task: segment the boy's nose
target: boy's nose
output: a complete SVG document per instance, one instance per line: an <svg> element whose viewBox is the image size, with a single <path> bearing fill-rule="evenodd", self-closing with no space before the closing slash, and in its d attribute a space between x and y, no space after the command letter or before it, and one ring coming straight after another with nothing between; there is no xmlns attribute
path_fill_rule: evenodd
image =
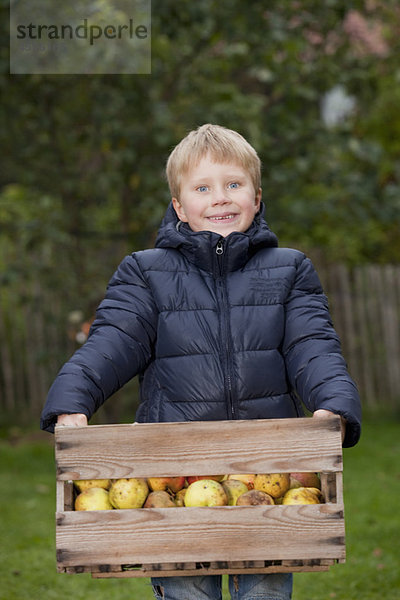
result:
<svg viewBox="0 0 400 600"><path fill-rule="evenodd" d="M227 192L224 188L214 190L212 197L212 203L215 204L221 204L230 203L231 201Z"/></svg>

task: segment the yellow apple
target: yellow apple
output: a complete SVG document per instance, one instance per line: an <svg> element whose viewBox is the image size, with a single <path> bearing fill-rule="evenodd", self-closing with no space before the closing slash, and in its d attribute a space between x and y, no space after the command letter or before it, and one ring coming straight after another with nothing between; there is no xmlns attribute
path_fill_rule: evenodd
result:
<svg viewBox="0 0 400 600"><path fill-rule="evenodd" d="M225 491L221 484L214 480L201 479L190 484L186 491L184 502L186 507L203 507L222 506L228 504L228 499Z"/></svg>
<svg viewBox="0 0 400 600"><path fill-rule="evenodd" d="M89 489L93 487L106 489L107 491L110 487L111 483L111 479L92 479L88 480L74 480L73 482L75 486L79 492L83 492L84 490Z"/></svg>
<svg viewBox="0 0 400 600"><path fill-rule="evenodd" d="M92 487L83 491L76 497L74 505L76 511L99 510L111 510L113 507L110 502L109 498L109 494L104 488L98 488Z"/></svg>
<svg viewBox="0 0 400 600"><path fill-rule="evenodd" d="M282 504L285 505L320 504L322 500L322 495L321 491L317 488L312 488L300 487L298 488L292 488L287 491L283 497Z"/></svg>
<svg viewBox="0 0 400 600"><path fill-rule="evenodd" d="M114 508L119 509L141 508L143 505L149 492L149 489L145 478L123 478L113 481L113 482L110 488L109 495L110 501Z"/></svg>
<svg viewBox="0 0 400 600"><path fill-rule="evenodd" d="M265 492L274 498L277 498L285 494L285 492L289 489L290 483L290 477L289 473L274 473L270 474L257 474L255 478L254 485L254 489Z"/></svg>
<svg viewBox="0 0 400 600"><path fill-rule="evenodd" d="M206 475L202 476L189 476L187 477L187 481L189 485L195 481L207 479L208 480L214 480L220 482L225 478L225 475Z"/></svg>

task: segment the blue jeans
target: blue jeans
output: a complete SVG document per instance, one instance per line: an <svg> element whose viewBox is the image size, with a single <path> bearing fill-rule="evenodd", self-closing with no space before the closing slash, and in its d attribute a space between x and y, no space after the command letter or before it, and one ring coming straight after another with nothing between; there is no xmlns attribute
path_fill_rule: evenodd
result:
<svg viewBox="0 0 400 600"><path fill-rule="evenodd" d="M211 576L195 576L151 578L154 595L157 600L222 600L222 577L218 575ZM275 573L271 574L249 575L229 575L229 590L232 600L290 600L292 596L292 574Z"/></svg>

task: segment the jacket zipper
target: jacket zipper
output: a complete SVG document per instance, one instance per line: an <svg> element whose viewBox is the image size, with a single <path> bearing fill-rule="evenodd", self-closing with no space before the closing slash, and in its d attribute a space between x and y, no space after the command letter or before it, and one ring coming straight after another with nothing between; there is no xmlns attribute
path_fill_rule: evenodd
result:
<svg viewBox="0 0 400 600"><path fill-rule="evenodd" d="M228 417L232 419L236 419L236 414L232 392L232 367L230 358L231 354L230 326L229 319L229 310L227 294L226 277L224 273L223 264L224 247L223 240L219 240L216 247L217 262L218 268L218 274L216 279L218 296L221 327L221 343L223 362L223 369L225 380L225 391L227 404L229 408Z"/></svg>

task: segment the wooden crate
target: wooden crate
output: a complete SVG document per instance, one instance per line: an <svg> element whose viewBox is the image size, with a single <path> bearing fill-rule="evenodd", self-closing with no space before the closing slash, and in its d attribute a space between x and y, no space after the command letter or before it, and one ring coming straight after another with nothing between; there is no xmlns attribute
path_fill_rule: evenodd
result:
<svg viewBox="0 0 400 600"><path fill-rule="evenodd" d="M56 427L57 499L56 530L57 568L60 573L91 572L94 577L138 577L209 574L285 572L326 570L335 563L345 561L345 539L342 479L342 451L339 416L318 420L309 418L239 421L101 425L82 427ZM289 505L194 508L185 507L96 511L73 511L73 479L117 478L246 473L302 472L320 472L325 503L318 505Z"/></svg>

